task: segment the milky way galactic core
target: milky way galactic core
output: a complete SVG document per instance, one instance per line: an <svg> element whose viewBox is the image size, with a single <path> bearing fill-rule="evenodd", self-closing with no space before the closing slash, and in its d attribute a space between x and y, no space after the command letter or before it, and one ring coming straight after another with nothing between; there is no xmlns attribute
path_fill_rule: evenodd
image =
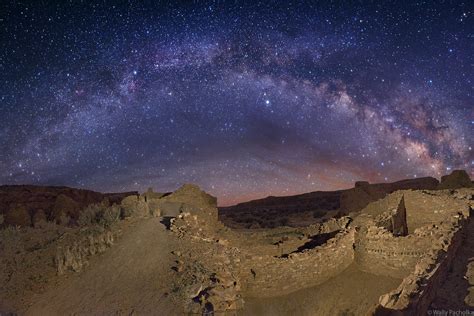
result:
<svg viewBox="0 0 474 316"><path fill-rule="evenodd" d="M471 1L402 1L356 4L273 1L254 2L228 1L181 3L162 2L26 1L4 1L0 6L1 49L0 54L0 184L66 185L103 191L146 190L150 185L159 191L171 191L186 182L196 183L217 197L221 206L253 198L352 187L355 180L388 181L425 176L439 176L457 168L466 169L473 177L474 102L473 98L474 32L473 6Z"/></svg>

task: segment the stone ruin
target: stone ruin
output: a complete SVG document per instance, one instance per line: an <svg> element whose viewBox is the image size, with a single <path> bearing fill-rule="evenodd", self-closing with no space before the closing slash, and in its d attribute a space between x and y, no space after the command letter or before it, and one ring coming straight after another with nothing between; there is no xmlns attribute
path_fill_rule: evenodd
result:
<svg viewBox="0 0 474 316"><path fill-rule="evenodd" d="M390 183L370 183L366 181L357 181L353 188L335 191L318 191L290 196L271 196L264 198L240 203L232 206L220 207L219 212L220 220L230 227L235 228L272 228L285 225L294 227L317 223L333 217L344 216L352 216L365 208L368 204L379 200L396 191L405 190L436 190L453 189L474 187L468 174L463 170L454 170L450 175L442 176L441 181L432 177L425 177L413 179L407 179Z"/></svg>
<svg viewBox="0 0 474 316"><path fill-rule="evenodd" d="M176 258L173 268L176 274L174 300L182 305L184 312L200 314L237 311L245 307L244 297L264 298L280 296L321 284L340 274L352 264L356 264L358 269L375 275L395 277L403 279L398 287L380 297L379 303L373 306L371 313L377 315L388 315L400 313L414 315L426 312L438 289L445 278L463 238L463 233L473 207L473 189L443 190L400 190L369 204L360 212L300 228L282 227L271 229L238 231L228 228L219 221L216 199L193 185L187 184L172 193L157 193L150 190L141 195L132 195L123 199L120 205L122 217L138 217L161 216L172 234L181 241L181 249L169 249ZM103 251L114 243L114 236L106 231L85 233L84 238L58 248L55 260L59 274L68 269L79 271L87 264L89 256Z"/></svg>
<svg viewBox="0 0 474 316"><path fill-rule="evenodd" d="M207 314L242 310L245 305L245 298L267 298L280 296L319 285L340 274L354 263L360 270L374 275L395 277L402 280L398 287L380 296L379 303L373 306L371 313L376 315L421 314L426 312L452 265L463 239L474 205L472 188L452 188L462 183L469 185L462 174L455 173L451 178L444 178L441 183L451 188L442 190L398 190L366 206L362 210L305 227L280 227L272 229L246 230L232 230L219 221L216 199L193 184L186 184L172 193L157 193L150 189L142 194L127 194L115 205L103 200L101 206L115 210L122 220L132 217L144 218L160 216L172 235L181 241L178 249L165 249L159 251L170 251L176 260L172 269L176 274L171 297L186 313ZM106 251L116 240L114 232L105 227L85 226L76 231L68 227L56 239L55 266L57 274L62 274L67 270L80 271L87 265L91 256ZM45 223L52 213L56 218L70 221L77 216L77 209L73 199L66 194L58 194L48 212L35 212L36 223ZM29 209L18 206L17 213L7 213L9 222L22 221ZM367 187L363 182L357 187Z"/></svg>
<svg viewBox="0 0 474 316"><path fill-rule="evenodd" d="M418 314L426 312L440 284L444 279L463 237L463 231L473 207L472 189L431 191L409 190L396 191L385 198L370 204L354 217L347 216L300 228L283 227L257 231L237 232L226 227L218 221L215 200L194 186L187 186L164 198L163 202L183 203L180 207L180 214L171 220L170 230L190 247L174 253L177 259L174 269L178 276L177 283L184 287L182 299L185 303L184 310L191 313L222 312L241 309L244 305L243 293L248 297L275 297L320 284L339 274L352 264L356 264L360 270L376 275L396 277L403 279L399 287L380 297L379 305L373 306L372 313L376 315L407 314Z"/></svg>

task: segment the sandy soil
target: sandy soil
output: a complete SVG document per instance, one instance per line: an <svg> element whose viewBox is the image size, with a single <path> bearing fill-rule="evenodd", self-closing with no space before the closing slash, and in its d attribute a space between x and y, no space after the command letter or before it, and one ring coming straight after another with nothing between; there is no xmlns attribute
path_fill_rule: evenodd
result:
<svg viewBox="0 0 474 316"><path fill-rule="evenodd" d="M245 308L239 315L306 315L310 316L319 315L366 315L369 310L377 303L380 296L381 295L395 288L401 283L401 279L398 279L374 275L360 271L354 263L347 268L344 272L320 285L315 287L298 291L285 296L279 297L261 299L245 298Z"/></svg>
<svg viewBox="0 0 474 316"><path fill-rule="evenodd" d="M141 314L152 314L169 315L176 314L175 308L167 296L173 274L171 267L173 258L167 250L175 242L165 229L159 218L140 220L135 223L124 232L118 243L104 253L91 259L90 266L80 273L67 275L59 285L30 300L34 302L23 314L30 315L69 315L102 314L129 315L134 313Z"/></svg>

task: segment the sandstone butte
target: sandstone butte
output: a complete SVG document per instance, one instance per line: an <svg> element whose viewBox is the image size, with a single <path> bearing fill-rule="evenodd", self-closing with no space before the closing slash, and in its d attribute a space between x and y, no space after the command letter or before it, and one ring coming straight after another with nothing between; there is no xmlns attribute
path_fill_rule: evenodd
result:
<svg viewBox="0 0 474 316"><path fill-rule="evenodd" d="M271 197L218 209L216 199L193 184L185 184L174 192L158 193L151 189L144 193L132 192L107 194L64 187L0 186L0 314L39 315L87 314L234 315L282 315L295 314L318 315L424 315L429 311L474 309L474 223L470 218L474 207L473 184L467 173L459 170L440 179L424 178L377 184L358 181L352 189L330 192L314 192L290 197Z"/></svg>

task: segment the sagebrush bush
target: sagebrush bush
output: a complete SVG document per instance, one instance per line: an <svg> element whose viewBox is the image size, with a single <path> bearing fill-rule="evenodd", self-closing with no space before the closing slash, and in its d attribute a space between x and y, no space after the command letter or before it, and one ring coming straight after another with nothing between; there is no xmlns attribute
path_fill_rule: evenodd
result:
<svg viewBox="0 0 474 316"><path fill-rule="evenodd" d="M114 204L114 205L108 207L102 210L99 214L99 221L98 219L99 224L106 228L112 226L112 225L120 220L121 212L121 211L120 207Z"/></svg>
<svg viewBox="0 0 474 316"><path fill-rule="evenodd" d="M97 222L97 215L100 210L100 205L98 204L90 204L84 209L82 211L79 216L78 221L77 221L79 226L88 226Z"/></svg>
<svg viewBox="0 0 474 316"><path fill-rule="evenodd" d="M120 210L121 211L120 214L121 218L124 219L132 216L133 214L133 209L131 208L125 207L121 207Z"/></svg>
<svg viewBox="0 0 474 316"><path fill-rule="evenodd" d="M320 218L326 215L327 211L323 210L314 210L313 213L313 217L316 218Z"/></svg>
<svg viewBox="0 0 474 316"><path fill-rule="evenodd" d="M97 224L106 228L111 226L120 220L120 207L116 205L109 206L103 203L97 204L92 204L86 207L81 213L78 219L78 226L88 226L92 225Z"/></svg>
<svg viewBox="0 0 474 316"><path fill-rule="evenodd" d="M278 221L279 225L282 226L287 226L289 223L289 218L285 217L281 218Z"/></svg>

